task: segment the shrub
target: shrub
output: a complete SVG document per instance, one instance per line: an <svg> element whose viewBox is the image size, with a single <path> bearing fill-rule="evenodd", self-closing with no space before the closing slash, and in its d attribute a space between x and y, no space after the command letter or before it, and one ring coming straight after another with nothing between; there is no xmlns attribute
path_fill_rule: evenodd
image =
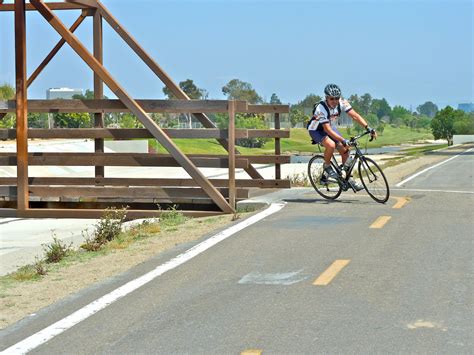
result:
<svg viewBox="0 0 474 355"><path fill-rule="evenodd" d="M103 216L94 227L95 229L91 237L86 229L82 234L86 240L81 246L81 248L90 251L97 251L105 244L120 236L122 225L126 217L127 211L127 207L120 209L112 208L106 209Z"/></svg>
<svg viewBox="0 0 474 355"><path fill-rule="evenodd" d="M70 253L72 245L72 242L68 245L65 244L58 239L53 232L53 242L50 244L44 245L45 257L45 262L50 263L56 263L60 261Z"/></svg>
<svg viewBox="0 0 474 355"><path fill-rule="evenodd" d="M160 216L160 224L164 227L166 228L175 227L182 224L186 222L188 218L180 211L176 209L176 205L173 205L165 211L162 210L162 212Z"/></svg>

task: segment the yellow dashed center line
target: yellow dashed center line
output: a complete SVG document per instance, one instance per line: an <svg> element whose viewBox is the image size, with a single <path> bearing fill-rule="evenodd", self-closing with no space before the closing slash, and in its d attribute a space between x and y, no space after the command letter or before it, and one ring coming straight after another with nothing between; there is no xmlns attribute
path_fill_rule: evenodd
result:
<svg viewBox="0 0 474 355"><path fill-rule="evenodd" d="M392 217L390 216L381 216L373 223L372 224L369 228L378 229L383 227Z"/></svg>
<svg viewBox="0 0 474 355"><path fill-rule="evenodd" d="M260 355L262 354L262 350L256 349L248 349L250 350L246 350L242 352L241 351L241 355Z"/></svg>
<svg viewBox="0 0 474 355"><path fill-rule="evenodd" d="M395 205L391 208L398 209L400 209L401 208L410 201L410 198L406 197L394 197L397 201Z"/></svg>
<svg viewBox="0 0 474 355"><path fill-rule="evenodd" d="M313 283L313 285L324 286L329 284L332 280L350 261L351 260L335 260L329 268L320 275Z"/></svg>

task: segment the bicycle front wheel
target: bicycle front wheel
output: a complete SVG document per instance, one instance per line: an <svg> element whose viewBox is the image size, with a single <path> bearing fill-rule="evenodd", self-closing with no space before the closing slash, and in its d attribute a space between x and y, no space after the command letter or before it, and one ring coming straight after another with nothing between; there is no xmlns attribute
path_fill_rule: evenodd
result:
<svg viewBox="0 0 474 355"><path fill-rule="evenodd" d="M389 186L386 178L383 172L379 166L371 159L366 157L361 157L359 162L358 169L359 175L364 187L369 195L376 201L380 203L385 203L389 198Z"/></svg>
<svg viewBox="0 0 474 355"><path fill-rule="evenodd" d="M331 182L327 181L323 175L324 171L324 157L321 155L314 155L310 160L308 164L308 175L311 183L317 193L326 199L334 200L340 195L342 190L339 184L335 182Z"/></svg>

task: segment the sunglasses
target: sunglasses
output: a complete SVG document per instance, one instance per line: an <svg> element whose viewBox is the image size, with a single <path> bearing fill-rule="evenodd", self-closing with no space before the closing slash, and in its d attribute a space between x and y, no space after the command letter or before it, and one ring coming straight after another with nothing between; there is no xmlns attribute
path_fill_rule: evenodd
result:
<svg viewBox="0 0 474 355"><path fill-rule="evenodd" d="M337 101L341 98L339 97L328 97L328 100L335 101Z"/></svg>

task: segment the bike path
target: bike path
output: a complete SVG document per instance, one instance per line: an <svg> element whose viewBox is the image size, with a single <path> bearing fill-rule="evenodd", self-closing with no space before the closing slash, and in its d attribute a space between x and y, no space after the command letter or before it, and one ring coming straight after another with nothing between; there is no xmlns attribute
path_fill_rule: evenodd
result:
<svg viewBox="0 0 474 355"><path fill-rule="evenodd" d="M295 198L286 198L288 205L281 211L242 231L180 267L165 274L36 349L37 353L60 353L66 345L71 353L101 352L210 353L236 352L252 348L273 352L450 352L463 353L472 346L472 328L469 274L472 252L470 231L472 227L468 206L473 200L463 195L409 192L400 195L411 198L402 209L393 209L394 199L385 205L378 205L364 194L344 194L338 202L323 201L316 193L308 191ZM48 322L43 316L31 319L4 333L3 344L12 344L64 315L66 304L71 310L78 306L71 300L61 306L48 308ZM335 260L351 260L327 286L319 287L312 284ZM392 216L382 229L370 229L369 225L381 215Z"/></svg>

